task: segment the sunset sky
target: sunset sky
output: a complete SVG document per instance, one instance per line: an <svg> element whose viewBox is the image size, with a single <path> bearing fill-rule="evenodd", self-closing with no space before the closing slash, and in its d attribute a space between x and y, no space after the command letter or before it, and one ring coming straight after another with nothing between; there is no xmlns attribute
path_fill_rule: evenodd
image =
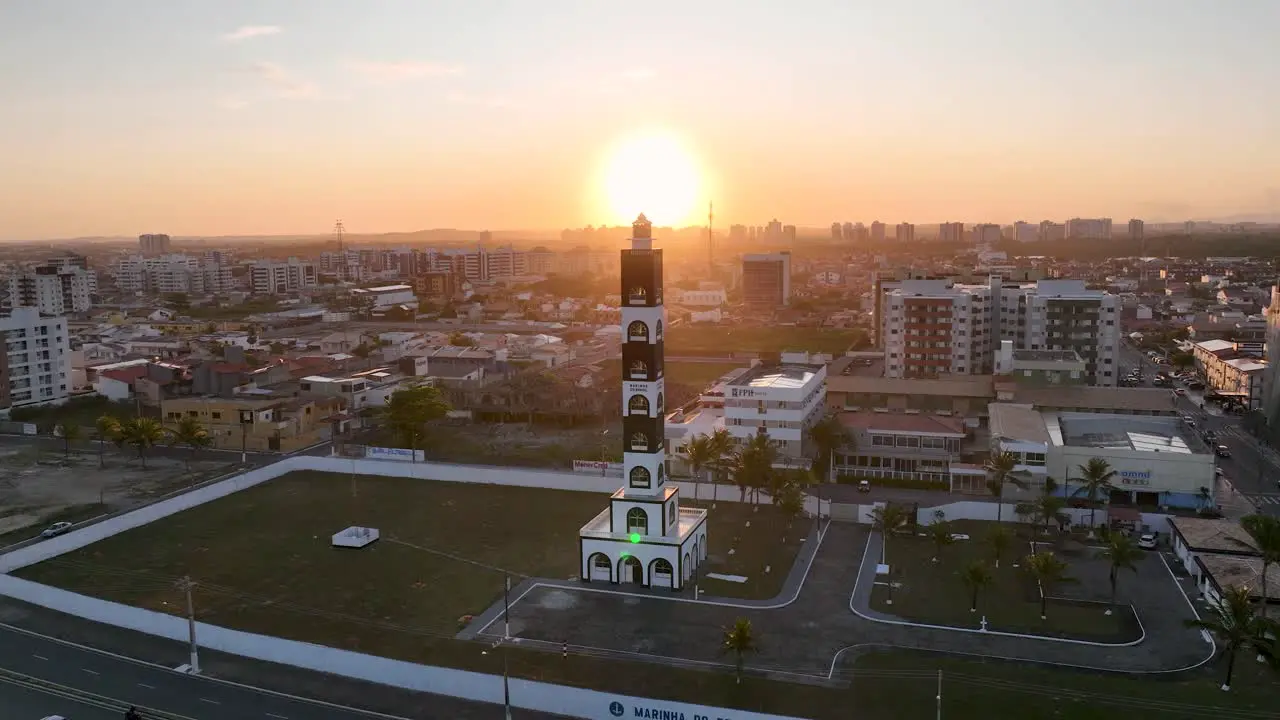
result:
<svg viewBox="0 0 1280 720"><path fill-rule="evenodd" d="M841 1L695 0L676 2L346 0L48 0L2 3L0 26L0 240L169 232L175 235L326 233L337 216L357 233L445 227L502 229L559 228L620 221L669 163L678 167L665 196L678 193L689 217L656 219L699 221L709 197L725 222L825 225L834 220L1009 222L1087 216L1167 220L1280 210L1280 3L1272 0L964 0ZM623 163L662 163L621 182L609 160L622 148ZM663 150L651 154L629 139L657 137Z"/></svg>

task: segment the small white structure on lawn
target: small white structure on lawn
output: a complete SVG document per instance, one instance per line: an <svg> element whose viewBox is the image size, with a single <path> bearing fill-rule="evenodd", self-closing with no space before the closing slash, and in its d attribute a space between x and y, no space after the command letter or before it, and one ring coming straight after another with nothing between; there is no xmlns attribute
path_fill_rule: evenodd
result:
<svg viewBox="0 0 1280 720"><path fill-rule="evenodd" d="M379 539L379 529L354 526L346 529L332 536L332 543L334 547L357 548L363 548Z"/></svg>
<svg viewBox="0 0 1280 720"><path fill-rule="evenodd" d="M610 506L580 529L581 578L588 582L622 583L681 590L707 556L706 510L680 507L678 486L666 484L663 344L662 251L652 247L652 226L642 214L634 223L630 249L623 249L621 261L622 291L621 324L622 328L624 485L610 497Z"/></svg>

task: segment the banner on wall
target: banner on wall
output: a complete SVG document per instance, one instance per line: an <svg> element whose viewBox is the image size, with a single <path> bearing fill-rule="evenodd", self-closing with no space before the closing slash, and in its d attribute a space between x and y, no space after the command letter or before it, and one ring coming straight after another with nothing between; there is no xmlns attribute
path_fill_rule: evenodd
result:
<svg viewBox="0 0 1280 720"><path fill-rule="evenodd" d="M573 473L591 474L608 477L613 477L622 478L624 467L622 463L586 460L573 460Z"/></svg>
<svg viewBox="0 0 1280 720"><path fill-rule="evenodd" d="M410 451L409 449L399 448L387 448L381 447L365 446L365 458L369 459L384 460L390 460L406 462L425 462L425 453L421 450Z"/></svg>

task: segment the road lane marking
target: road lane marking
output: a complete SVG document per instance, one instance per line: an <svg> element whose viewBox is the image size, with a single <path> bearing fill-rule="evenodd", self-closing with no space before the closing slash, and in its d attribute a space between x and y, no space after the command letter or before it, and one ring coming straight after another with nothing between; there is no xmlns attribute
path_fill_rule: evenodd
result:
<svg viewBox="0 0 1280 720"><path fill-rule="evenodd" d="M213 700L205 698L199 698L199 700L207 703L216 705L220 705L220 702Z"/></svg>
<svg viewBox="0 0 1280 720"><path fill-rule="evenodd" d="M41 660L48 661L49 659L50 658L41 655L35 654L33 654L33 657Z"/></svg>
<svg viewBox="0 0 1280 720"><path fill-rule="evenodd" d="M273 713L268 712L264 713L269 717L278 718L282 720L288 720L287 716L285 716Z"/></svg>
<svg viewBox="0 0 1280 720"><path fill-rule="evenodd" d="M143 683L137 683L138 686L149 689L155 689L155 686Z"/></svg>
<svg viewBox="0 0 1280 720"><path fill-rule="evenodd" d="M97 671L85 668L82 668L82 671L94 675L99 675L101 674Z"/></svg>

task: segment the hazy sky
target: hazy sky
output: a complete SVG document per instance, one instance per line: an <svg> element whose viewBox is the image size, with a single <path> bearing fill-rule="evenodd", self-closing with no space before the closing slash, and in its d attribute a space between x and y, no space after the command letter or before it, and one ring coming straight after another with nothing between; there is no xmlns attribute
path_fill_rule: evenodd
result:
<svg viewBox="0 0 1280 720"><path fill-rule="evenodd" d="M555 228L616 220L601 188L607 158L623 138L658 130L678 136L703 174L698 206L711 196L724 222L826 224L833 220L996 221L1106 215L1168 220L1280 209L1280 55L1275 42L1280 6L1275 0L875 0L489 1L369 0L12 0L0 3L0 239L95 235L325 233L340 216L351 233L431 228Z"/></svg>

